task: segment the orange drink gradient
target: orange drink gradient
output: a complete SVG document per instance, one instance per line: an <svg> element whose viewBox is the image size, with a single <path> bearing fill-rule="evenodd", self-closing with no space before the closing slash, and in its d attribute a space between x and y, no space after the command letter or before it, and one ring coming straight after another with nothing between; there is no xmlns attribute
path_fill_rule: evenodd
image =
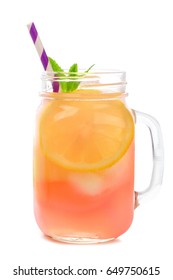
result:
<svg viewBox="0 0 173 280"><path fill-rule="evenodd" d="M127 107L121 94L114 94L108 95L104 98L100 98L100 92L94 92L95 97L85 98L85 91L77 90L69 100L64 93L64 98L52 98L44 97L38 111L34 148L34 204L36 220L40 228L44 234L58 240L72 238L81 238L95 240L108 240L117 237L126 231L132 222L134 205L134 122L132 114ZM92 96L93 92L90 90L86 93ZM77 92L78 98L74 97L75 93Z"/></svg>

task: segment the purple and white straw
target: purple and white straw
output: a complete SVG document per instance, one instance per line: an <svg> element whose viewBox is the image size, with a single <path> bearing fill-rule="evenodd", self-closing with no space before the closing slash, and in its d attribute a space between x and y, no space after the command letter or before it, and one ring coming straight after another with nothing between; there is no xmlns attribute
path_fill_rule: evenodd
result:
<svg viewBox="0 0 173 280"><path fill-rule="evenodd" d="M27 26L29 30L31 37L36 48L38 54L40 58L40 59L45 71L52 71L52 68L49 62L48 56L47 55L40 38L38 34L37 30L34 23L33 22L27 25Z"/></svg>
<svg viewBox="0 0 173 280"><path fill-rule="evenodd" d="M53 70L51 66L47 55L40 38L38 34L38 32L36 28L34 23L33 22L27 25L29 32L34 44L41 61L42 64L45 71L48 71L53 72ZM59 88L59 83L57 82L53 82L53 88L54 92L58 92Z"/></svg>

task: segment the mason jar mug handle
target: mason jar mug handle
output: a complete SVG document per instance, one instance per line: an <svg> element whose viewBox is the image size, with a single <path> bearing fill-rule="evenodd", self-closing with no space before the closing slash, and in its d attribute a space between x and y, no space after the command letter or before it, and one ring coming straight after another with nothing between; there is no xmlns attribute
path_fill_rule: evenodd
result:
<svg viewBox="0 0 173 280"><path fill-rule="evenodd" d="M163 144L162 135L161 131L160 126L157 120L151 116L145 113L134 110L133 110L135 117L136 124L137 122L145 124L148 128L150 133L152 146L153 163L151 179L148 187L142 191L135 191L135 207L137 207L141 202L142 201L156 193L158 191L158 187L162 184L163 172L164 159Z"/></svg>

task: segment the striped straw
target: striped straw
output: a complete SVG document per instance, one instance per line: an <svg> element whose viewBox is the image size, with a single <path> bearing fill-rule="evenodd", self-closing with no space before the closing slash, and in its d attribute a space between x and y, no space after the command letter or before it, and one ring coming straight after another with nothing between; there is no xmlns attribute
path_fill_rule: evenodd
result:
<svg viewBox="0 0 173 280"><path fill-rule="evenodd" d="M51 66L47 55L40 38L38 34L37 30L34 23L32 22L27 25L29 32L34 44L41 61L42 64L45 71L50 71L52 72L53 70ZM59 83L57 82L53 82L53 88L54 92L58 92L59 90Z"/></svg>

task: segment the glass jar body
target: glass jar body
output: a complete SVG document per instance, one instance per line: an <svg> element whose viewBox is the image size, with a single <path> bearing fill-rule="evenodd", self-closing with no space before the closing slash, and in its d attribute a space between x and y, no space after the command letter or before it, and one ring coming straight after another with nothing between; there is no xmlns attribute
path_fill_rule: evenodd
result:
<svg viewBox="0 0 173 280"><path fill-rule="evenodd" d="M79 243L91 243L107 241L116 238L127 230L131 223L133 218L134 200L134 121L132 113L127 107L125 103L125 94L121 92L107 93L104 87L104 92L91 89L80 89L76 92L70 94L66 93L54 94L44 93L42 100L37 113L37 121L34 145L34 205L36 221L44 234L60 241ZM126 129L129 131L124 132L124 127L128 125L132 127Z"/></svg>

